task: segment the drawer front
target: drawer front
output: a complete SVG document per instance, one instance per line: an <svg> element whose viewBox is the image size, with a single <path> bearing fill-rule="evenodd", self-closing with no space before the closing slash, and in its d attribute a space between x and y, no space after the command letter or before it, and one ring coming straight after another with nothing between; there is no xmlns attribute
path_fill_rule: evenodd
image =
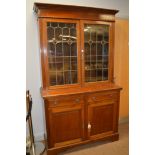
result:
<svg viewBox="0 0 155 155"><path fill-rule="evenodd" d="M114 101L118 99L119 97L119 93L117 92L100 92L96 93L92 93L87 96L87 99L88 103L92 103L100 101Z"/></svg>
<svg viewBox="0 0 155 155"><path fill-rule="evenodd" d="M62 106L71 105L79 104L84 103L84 100L82 95L76 95L72 96L74 95L71 95L67 96L63 96L50 98L48 101L48 107Z"/></svg>

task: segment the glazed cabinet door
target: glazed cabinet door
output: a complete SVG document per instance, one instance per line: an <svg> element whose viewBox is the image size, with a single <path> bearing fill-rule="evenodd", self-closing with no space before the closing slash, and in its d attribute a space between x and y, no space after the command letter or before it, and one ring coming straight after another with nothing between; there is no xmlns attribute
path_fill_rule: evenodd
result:
<svg viewBox="0 0 155 155"><path fill-rule="evenodd" d="M91 84L99 82L109 82L112 80L113 56L113 31L113 27L112 23L105 22L99 21L82 21L81 24L82 44L81 42L83 55L82 57L83 59L83 81L85 85Z"/></svg>
<svg viewBox="0 0 155 155"><path fill-rule="evenodd" d="M77 86L80 85L81 81L80 74L81 74L80 63L81 65L80 55L79 50L80 52L79 35L79 21L77 20L57 19L54 19L48 18L50 19L39 19L40 23L41 39L41 53L43 81L43 86L51 89L53 88L57 88Z"/></svg>
<svg viewBox="0 0 155 155"><path fill-rule="evenodd" d="M116 100L113 100L110 96L110 98L106 95L99 94L99 96L95 94L94 97L92 94L91 99L91 100L92 101L88 102L88 138L91 139L96 139L103 138L110 134L112 134L117 131L117 123L118 115L117 111L118 105ZM103 96L100 96L101 95Z"/></svg>
<svg viewBox="0 0 155 155"><path fill-rule="evenodd" d="M52 107L48 109L48 113L49 117L48 116L49 125L48 123L49 129L49 137L48 142L49 148L51 147L55 147L64 146L70 144L77 143L83 140L84 134L84 122L83 104L79 103L75 103L75 104L68 105L60 107Z"/></svg>

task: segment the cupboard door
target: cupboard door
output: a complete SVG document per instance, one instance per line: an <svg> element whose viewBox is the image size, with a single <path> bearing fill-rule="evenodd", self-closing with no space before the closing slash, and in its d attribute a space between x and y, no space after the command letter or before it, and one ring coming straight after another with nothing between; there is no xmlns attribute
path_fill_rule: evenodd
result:
<svg viewBox="0 0 155 155"><path fill-rule="evenodd" d="M45 53L44 56L45 57L43 60L44 64L43 66L45 69L47 87L48 86L52 88L57 87L67 87L70 85L79 85L80 83L80 66L79 45L79 21L75 20L57 19L44 19L44 34L43 34L45 39L43 51Z"/></svg>
<svg viewBox="0 0 155 155"><path fill-rule="evenodd" d="M111 62L112 64L112 59L111 55L112 51L112 28L111 23L102 22L96 21L83 21L82 24L82 36L83 40L82 47L84 52L83 57L83 71L84 77L83 81L86 83L96 82L101 81L107 81L111 80L111 75L112 67Z"/></svg>
<svg viewBox="0 0 155 155"><path fill-rule="evenodd" d="M89 139L96 139L105 137L105 136L113 133L115 128L116 120L116 103L113 101L102 101L98 102L91 104L88 105L88 135Z"/></svg>
<svg viewBox="0 0 155 155"><path fill-rule="evenodd" d="M49 147L55 147L64 146L70 144L76 143L82 141L84 136L84 124L83 119L84 121L83 114L84 116L83 109L83 104L79 104L81 103L74 105L70 105L62 107L49 108L49 141Z"/></svg>

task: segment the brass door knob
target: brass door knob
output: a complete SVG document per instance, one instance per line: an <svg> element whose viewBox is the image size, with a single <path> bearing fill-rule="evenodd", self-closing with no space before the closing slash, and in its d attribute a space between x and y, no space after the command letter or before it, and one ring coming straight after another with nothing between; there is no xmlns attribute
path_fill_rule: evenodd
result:
<svg viewBox="0 0 155 155"><path fill-rule="evenodd" d="M91 128L91 125L89 121L88 125L88 129L90 132Z"/></svg>
<svg viewBox="0 0 155 155"><path fill-rule="evenodd" d="M92 97L93 100L97 100L96 99L95 95L94 97Z"/></svg>

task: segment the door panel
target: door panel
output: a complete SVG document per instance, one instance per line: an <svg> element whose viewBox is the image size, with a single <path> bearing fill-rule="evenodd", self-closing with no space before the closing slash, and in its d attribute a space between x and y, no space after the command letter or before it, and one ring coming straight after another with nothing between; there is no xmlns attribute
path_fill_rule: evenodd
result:
<svg viewBox="0 0 155 155"><path fill-rule="evenodd" d="M101 101L93 104L89 104L88 107L88 135L89 139L92 139L101 138L109 134L112 134L114 131L115 123L113 122L116 122L116 103L112 101ZM108 103L105 103L106 102Z"/></svg>
<svg viewBox="0 0 155 155"><path fill-rule="evenodd" d="M82 22L81 20L81 25L82 29L81 34L82 41L81 45L83 50L83 64L82 71L84 76L83 79L84 84L87 85L93 84L97 82L106 82L111 81L112 77L111 70L112 72L112 65L111 65L113 60L112 57L112 49L110 48L113 43L112 36L112 27L111 23L104 22L98 21L91 21L83 20Z"/></svg>
<svg viewBox="0 0 155 155"><path fill-rule="evenodd" d="M82 106L83 106L82 104L79 104L75 105L71 105L63 107L59 107L51 108L49 110L49 116L50 132L50 147L55 146L61 146L65 145L82 141L84 135L83 134L83 115L84 115Z"/></svg>
<svg viewBox="0 0 155 155"><path fill-rule="evenodd" d="M80 63L81 65L80 55L79 50L80 52L79 45L80 47L79 40L79 21L77 20L57 19L44 19L43 28L44 34L43 32L44 40L44 52L46 52L44 60L44 66L42 66L46 68L45 78L46 76L46 85L50 87L51 88L60 88L67 87L71 86L71 87L75 86L80 85L81 81L80 82L81 78L80 79L81 74Z"/></svg>

